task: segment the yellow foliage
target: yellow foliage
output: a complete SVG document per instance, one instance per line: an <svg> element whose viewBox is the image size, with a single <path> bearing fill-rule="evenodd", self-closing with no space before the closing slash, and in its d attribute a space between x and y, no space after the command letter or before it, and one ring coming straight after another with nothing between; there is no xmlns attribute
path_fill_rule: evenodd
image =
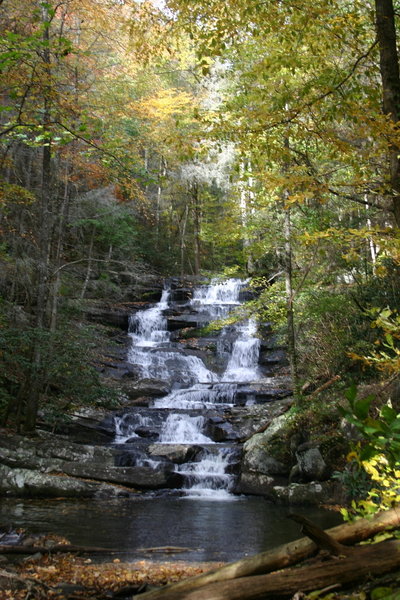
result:
<svg viewBox="0 0 400 600"><path fill-rule="evenodd" d="M184 91L171 88L158 91L152 96L142 99L138 102L132 103L131 107L137 114L143 118L152 119L159 121L165 120L183 113L194 105L195 101L192 95Z"/></svg>

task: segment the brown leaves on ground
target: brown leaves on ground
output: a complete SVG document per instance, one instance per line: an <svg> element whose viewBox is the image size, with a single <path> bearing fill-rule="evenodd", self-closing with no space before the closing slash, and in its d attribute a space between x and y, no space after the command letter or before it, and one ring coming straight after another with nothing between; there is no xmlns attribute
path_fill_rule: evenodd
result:
<svg viewBox="0 0 400 600"><path fill-rule="evenodd" d="M16 568L16 575L31 583L29 597L33 600L55 600L61 597L54 589L58 584L65 583L82 586L86 589L81 592L74 592L74 598L97 598L104 597L107 592L114 593L121 589L131 586L139 586L145 584L160 586L197 575L223 565L220 563L187 563L179 561L173 562L154 562L143 560L130 563L123 563L116 559L111 563L93 563L90 559L86 559L69 554L64 555L46 556L38 560L27 561ZM27 600L27 589L18 590L4 589L0 589L0 600Z"/></svg>

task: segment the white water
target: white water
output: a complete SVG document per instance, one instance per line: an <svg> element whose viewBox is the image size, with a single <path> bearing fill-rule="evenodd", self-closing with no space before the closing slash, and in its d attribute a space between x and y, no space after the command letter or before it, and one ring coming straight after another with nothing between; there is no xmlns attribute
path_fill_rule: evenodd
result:
<svg viewBox="0 0 400 600"><path fill-rule="evenodd" d="M258 361L260 346L260 340L256 337L256 322L251 318L249 321L238 328L239 335L232 348L232 353L222 379L226 381L248 382L255 381L259 378Z"/></svg>
<svg viewBox="0 0 400 600"><path fill-rule="evenodd" d="M193 498L220 499L235 498L229 493L234 477L226 472L231 456L230 448L219 447L204 432L205 418L191 414L194 409L209 409L215 406L233 406L238 383L256 381L259 376L257 364L260 344L256 334L256 324L250 320L230 328L229 357L224 373L220 375L210 370L199 357L186 354L172 345L167 329L167 322L163 313L168 308L170 295L165 289L160 302L150 309L138 312L131 320L132 345L128 360L140 368L141 377L170 381L176 389L163 398L154 401L153 408L167 408L171 411L162 427L158 443L205 445L214 444L214 452L204 450L197 461L177 467L177 471L185 475L186 483L184 487L187 497ZM192 310L202 314L209 321L224 317L234 308L240 304L239 295L245 283L237 278L221 282L214 281L209 285L196 289L190 304ZM116 424L117 440L121 442L134 437L138 423L122 421ZM176 413L176 409L189 411Z"/></svg>
<svg viewBox="0 0 400 600"><path fill-rule="evenodd" d="M239 299L240 292L245 282L239 279L229 279L222 282L217 280L213 280L210 285L197 288L194 292L191 304L194 308L200 312L207 312L210 317L210 321L225 317L232 309L240 304Z"/></svg>
<svg viewBox="0 0 400 600"><path fill-rule="evenodd" d="M140 427L147 427L152 425L152 420L148 417L144 416L139 413L131 414L133 413L128 413L118 416L114 416L115 438L115 443L124 443L131 438L139 438L139 435L134 431Z"/></svg>
<svg viewBox="0 0 400 600"><path fill-rule="evenodd" d="M221 500L232 499L232 495L228 493L232 483L232 476L226 473L226 469L229 463L230 457L230 453L228 449L222 449L218 453L204 452L204 457L198 462L186 463L177 468L178 472L185 475L187 481L186 488L187 489L186 498L199 498Z"/></svg>
<svg viewBox="0 0 400 600"><path fill-rule="evenodd" d="M174 413L169 415L165 423L159 439L159 443L188 444L197 444L212 443L212 441L202 433L202 429L206 420L201 416L193 416L177 414Z"/></svg>
<svg viewBox="0 0 400 600"><path fill-rule="evenodd" d="M130 335L132 339L132 347L152 347L169 341L169 334L167 330L167 322L162 312L167 309L170 293L169 289L163 289L161 300L153 307L145 310L139 311L130 319Z"/></svg>

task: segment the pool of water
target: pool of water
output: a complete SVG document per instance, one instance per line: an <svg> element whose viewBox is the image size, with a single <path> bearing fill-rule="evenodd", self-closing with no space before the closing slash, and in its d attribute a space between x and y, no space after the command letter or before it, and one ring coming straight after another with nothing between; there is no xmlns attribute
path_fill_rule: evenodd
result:
<svg viewBox="0 0 400 600"><path fill-rule="evenodd" d="M35 500L1 499L0 504L0 528L25 528L31 533L53 533L67 537L74 544L110 548L110 555L104 556L107 560L111 557L115 558L111 551L118 551L118 557L125 560L147 557L165 560L166 554L146 554L143 549L165 546L185 547L187 551L167 557L191 561L232 561L302 537L299 525L286 517L291 509L273 505L259 497L238 497L234 500L218 501L187 499L176 497L142 497L138 499L95 500ZM340 516L334 512L308 507L296 507L291 511L304 515L323 528L331 527L341 522Z"/></svg>

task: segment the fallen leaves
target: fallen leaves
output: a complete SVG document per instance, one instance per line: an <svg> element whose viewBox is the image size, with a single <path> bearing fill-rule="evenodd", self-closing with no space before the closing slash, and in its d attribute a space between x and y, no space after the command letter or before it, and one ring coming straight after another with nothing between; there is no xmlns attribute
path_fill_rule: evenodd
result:
<svg viewBox="0 0 400 600"><path fill-rule="evenodd" d="M18 576L38 584L30 593L31 600L54 600L60 597L54 589L61 584L69 584L83 587L82 598L93 598L104 596L106 591L114 593L121 589L131 586L137 586L145 584L160 586L205 572L222 565L219 563L186 563L182 561L170 562L154 562L146 560L141 560L130 563L123 563L117 558L111 563L99 563L69 554L64 555L44 556L38 560L26 561L20 564L17 568ZM26 590L20 590L0 589L0 600L24 600L26 596Z"/></svg>

